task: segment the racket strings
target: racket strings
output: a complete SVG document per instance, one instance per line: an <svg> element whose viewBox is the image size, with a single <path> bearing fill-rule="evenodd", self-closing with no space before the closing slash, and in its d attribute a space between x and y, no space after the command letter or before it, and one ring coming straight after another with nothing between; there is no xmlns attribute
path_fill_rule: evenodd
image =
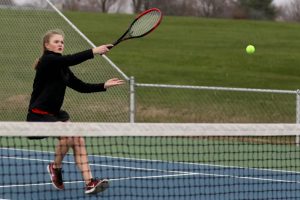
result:
<svg viewBox="0 0 300 200"><path fill-rule="evenodd" d="M132 37L137 37L143 35L148 32L150 31L157 26L160 21L161 17L161 13L158 11L151 11L144 15L139 18L132 26L129 32L129 36Z"/></svg>

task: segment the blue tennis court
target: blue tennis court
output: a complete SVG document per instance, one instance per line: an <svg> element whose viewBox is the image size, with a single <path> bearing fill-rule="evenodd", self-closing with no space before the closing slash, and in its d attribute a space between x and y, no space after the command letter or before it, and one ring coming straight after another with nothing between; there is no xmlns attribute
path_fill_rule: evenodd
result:
<svg viewBox="0 0 300 200"><path fill-rule="evenodd" d="M50 152L3 148L0 149L1 158L0 162L2 179L0 181L0 199L99 199L168 199L172 200L187 199L254 199L300 199L300 173L291 171L247 168L228 166L191 163L167 162L155 160L132 159L116 157L93 156L89 156L91 167L94 175L103 178L108 178L110 181L110 188L102 193L92 196L88 196L84 194L84 184L80 172L76 167L72 155L66 155L64 162L64 178L66 189L63 191L57 191L52 187L46 167L48 163L52 161L54 155Z"/></svg>

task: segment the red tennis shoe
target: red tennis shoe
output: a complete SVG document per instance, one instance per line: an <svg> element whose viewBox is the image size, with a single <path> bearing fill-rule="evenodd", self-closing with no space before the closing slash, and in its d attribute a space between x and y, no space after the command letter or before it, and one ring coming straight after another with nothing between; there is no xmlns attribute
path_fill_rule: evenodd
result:
<svg viewBox="0 0 300 200"><path fill-rule="evenodd" d="M109 186L108 180L106 179L102 179L94 178L96 179L91 179L91 180L86 186L85 190L85 194L95 194L101 192L102 192L108 188Z"/></svg>
<svg viewBox="0 0 300 200"><path fill-rule="evenodd" d="M47 167L48 173L49 171L50 178L52 182L52 184L55 188L59 190L63 190L64 188L64 186L62 176L62 169L60 168L54 168L54 163L50 163Z"/></svg>

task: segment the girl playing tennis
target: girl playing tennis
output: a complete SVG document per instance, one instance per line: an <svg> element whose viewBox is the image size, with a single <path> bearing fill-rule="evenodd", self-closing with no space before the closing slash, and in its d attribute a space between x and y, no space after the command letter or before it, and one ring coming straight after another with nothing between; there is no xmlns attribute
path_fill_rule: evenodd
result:
<svg viewBox="0 0 300 200"><path fill-rule="evenodd" d="M105 83L95 84L84 83L74 75L70 69L70 66L73 66L93 58L95 54L103 54L107 53L112 45L103 45L71 55L62 55L64 48L64 35L62 31L58 30L51 30L46 33L43 39L43 53L39 60L36 62L35 67L36 72L33 85L33 89L28 110L27 121L42 122L55 122L60 121L65 122L69 121L69 117L68 112L61 110L67 86L79 92L83 93L102 92L111 87L124 84L124 81L116 78L107 80ZM48 171L53 185L56 189L63 190L64 186L62 175L62 162L69 149L73 149L75 162L77 166L81 171L84 180L86 185L85 190L85 194L92 194L100 192L104 190L108 187L108 180L93 178L89 164L85 145L85 141L83 137L59 137L55 152L55 156L54 161L47 166ZM30 138L33 139L42 139L40 138Z"/></svg>

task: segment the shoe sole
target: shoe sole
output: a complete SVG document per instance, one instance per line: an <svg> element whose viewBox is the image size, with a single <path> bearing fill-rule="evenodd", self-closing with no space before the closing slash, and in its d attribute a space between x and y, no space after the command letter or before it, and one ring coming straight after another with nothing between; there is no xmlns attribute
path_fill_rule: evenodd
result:
<svg viewBox="0 0 300 200"><path fill-rule="evenodd" d="M108 180L103 180L101 181L91 190L84 192L87 194L95 194L105 191L108 187L109 189L109 185Z"/></svg>
<svg viewBox="0 0 300 200"><path fill-rule="evenodd" d="M58 188L54 183L52 179L52 176L50 170L50 165L48 165L47 168L47 170L49 174L51 182L54 188L56 188L58 190L64 190L64 188Z"/></svg>

